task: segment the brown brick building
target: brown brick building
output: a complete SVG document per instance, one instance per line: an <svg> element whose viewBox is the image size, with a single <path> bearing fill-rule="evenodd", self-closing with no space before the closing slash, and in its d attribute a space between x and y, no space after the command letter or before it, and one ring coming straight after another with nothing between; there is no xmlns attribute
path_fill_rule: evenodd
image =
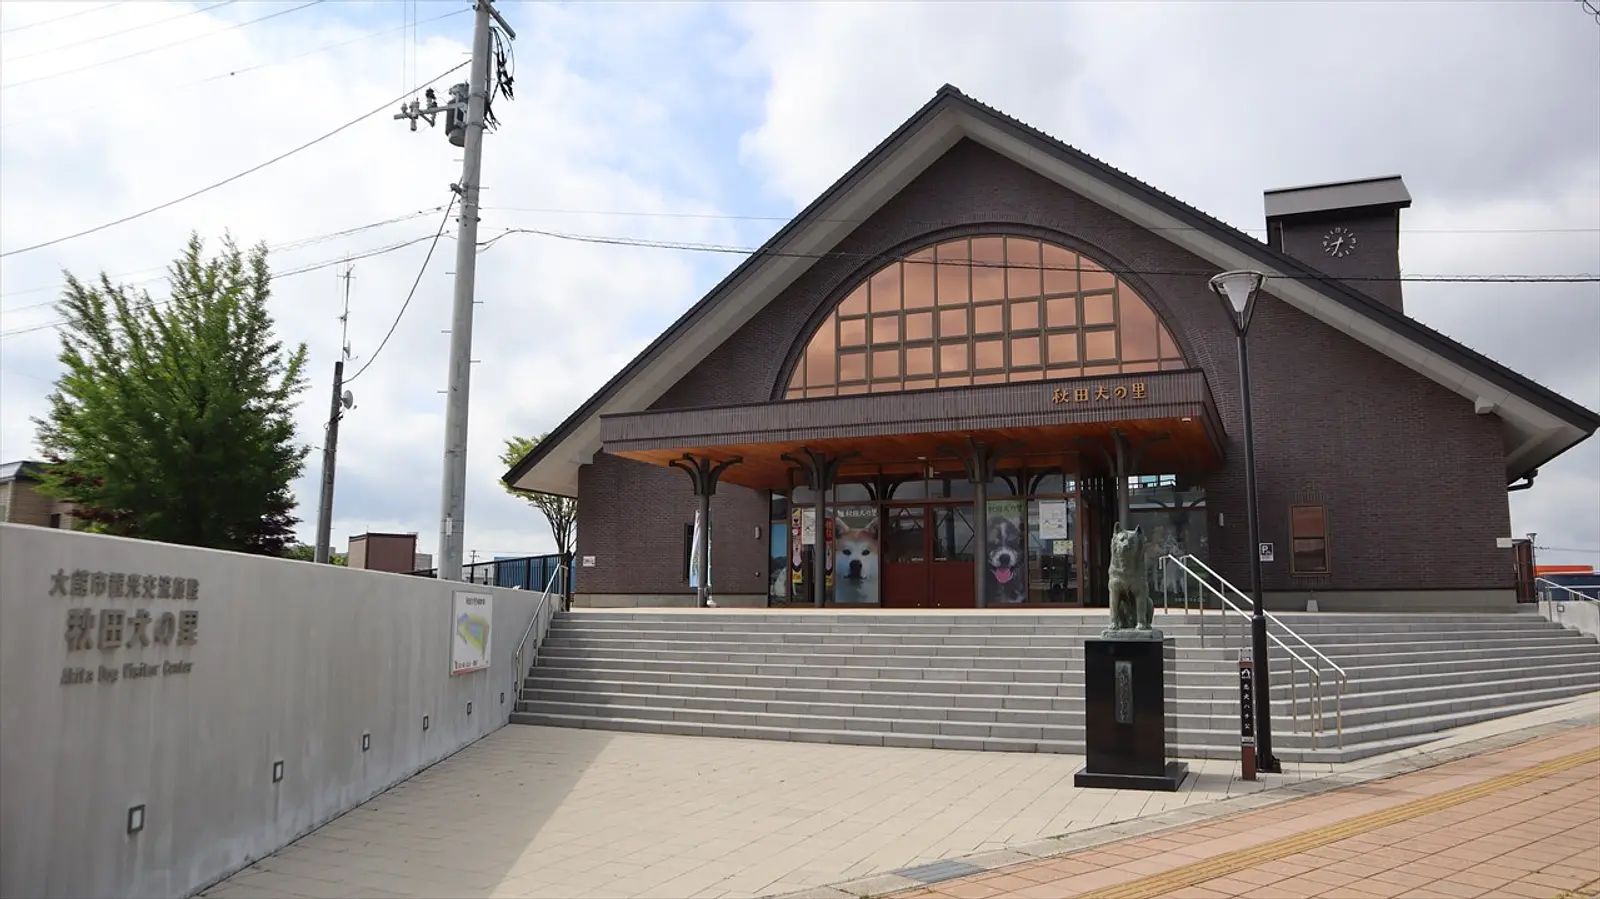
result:
<svg viewBox="0 0 1600 899"><path fill-rule="evenodd" d="M1117 520L1142 525L1151 559L1188 556L1246 587L1249 563L1237 344L1232 322L1207 281L1222 270L1252 269L1267 276L1249 331L1264 587L1271 606L1298 607L1313 594L1324 608L1479 608L1513 602L1508 488L1600 428L1600 417L1405 316L1399 273L1399 213L1411 200L1398 176L1267 192L1266 244L947 87L648 347L504 477L510 484L579 498L577 605L691 604L691 535L709 470L724 462L710 502L711 583L719 605L798 603L921 608L1104 603L1109 537ZM1183 580L1152 564L1153 589L1179 591Z"/></svg>

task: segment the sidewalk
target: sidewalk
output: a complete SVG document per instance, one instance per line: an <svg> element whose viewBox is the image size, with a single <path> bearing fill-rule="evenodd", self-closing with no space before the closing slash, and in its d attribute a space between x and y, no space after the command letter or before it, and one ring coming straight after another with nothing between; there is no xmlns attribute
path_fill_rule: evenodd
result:
<svg viewBox="0 0 1600 899"><path fill-rule="evenodd" d="M896 899L1155 899L1193 899L1314 897L1460 899L1483 896L1550 899L1600 896L1600 727L1589 726L1412 773L1046 859L1022 863L895 894Z"/></svg>
<svg viewBox="0 0 1600 899"><path fill-rule="evenodd" d="M515 726L497 732L206 890L204 897L458 897L548 899L743 899L792 893L845 899L931 886L943 895L1002 896L1004 885L972 888L953 878L1017 872L1022 862L1052 862L1120 841L1175 834L1178 828L1238 821L1247 813L1350 796L1370 799L1404 773L1438 777L1441 763L1491 753L1588 725L1589 746L1599 745L1600 693L1564 704L1462 728L1431 743L1346 765L1285 765L1286 773L1240 782L1236 761L1199 760L1177 794L1077 789L1072 782L1082 757L788 743ZM1026 886L1052 886L1033 895L1062 896L1058 873ZM1117 875L1127 881L1178 866L1167 867ZM1240 842L1217 853L1249 848Z"/></svg>

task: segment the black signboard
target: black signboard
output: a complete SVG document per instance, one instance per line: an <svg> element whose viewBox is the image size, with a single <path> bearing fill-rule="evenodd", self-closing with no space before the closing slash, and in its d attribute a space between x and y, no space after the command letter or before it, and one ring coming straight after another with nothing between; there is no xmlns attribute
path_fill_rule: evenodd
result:
<svg viewBox="0 0 1600 899"><path fill-rule="evenodd" d="M1241 746L1254 746L1255 742L1254 732L1255 728L1254 712L1253 666L1248 657L1242 657L1239 662Z"/></svg>

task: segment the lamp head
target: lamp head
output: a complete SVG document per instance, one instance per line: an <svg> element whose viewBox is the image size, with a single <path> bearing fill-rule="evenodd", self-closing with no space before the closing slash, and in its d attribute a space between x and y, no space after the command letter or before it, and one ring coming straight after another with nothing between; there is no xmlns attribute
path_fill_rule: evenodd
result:
<svg viewBox="0 0 1600 899"><path fill-rule="evenodd" d="M1234 270L1219 274L1210 279L1209 286L1223 302L1233 319L1238 333L1242 335L1247 331L1259 291L1267 278L1263 273L1247 270Z"/></svg>

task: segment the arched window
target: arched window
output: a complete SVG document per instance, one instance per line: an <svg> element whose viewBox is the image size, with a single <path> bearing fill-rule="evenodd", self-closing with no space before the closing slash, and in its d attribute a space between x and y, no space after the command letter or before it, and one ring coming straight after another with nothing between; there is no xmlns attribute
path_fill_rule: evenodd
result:
<svg viewBox="0 0 1600 899"><path fill-rule="evenodd" d="M1173 339L1152 309L1128 284L1088 258L1065 248L1032 238L983 236L945 241L884 266L849 293L812 335L784 393L786 399L848 395L1187 368Z"/></svg>

